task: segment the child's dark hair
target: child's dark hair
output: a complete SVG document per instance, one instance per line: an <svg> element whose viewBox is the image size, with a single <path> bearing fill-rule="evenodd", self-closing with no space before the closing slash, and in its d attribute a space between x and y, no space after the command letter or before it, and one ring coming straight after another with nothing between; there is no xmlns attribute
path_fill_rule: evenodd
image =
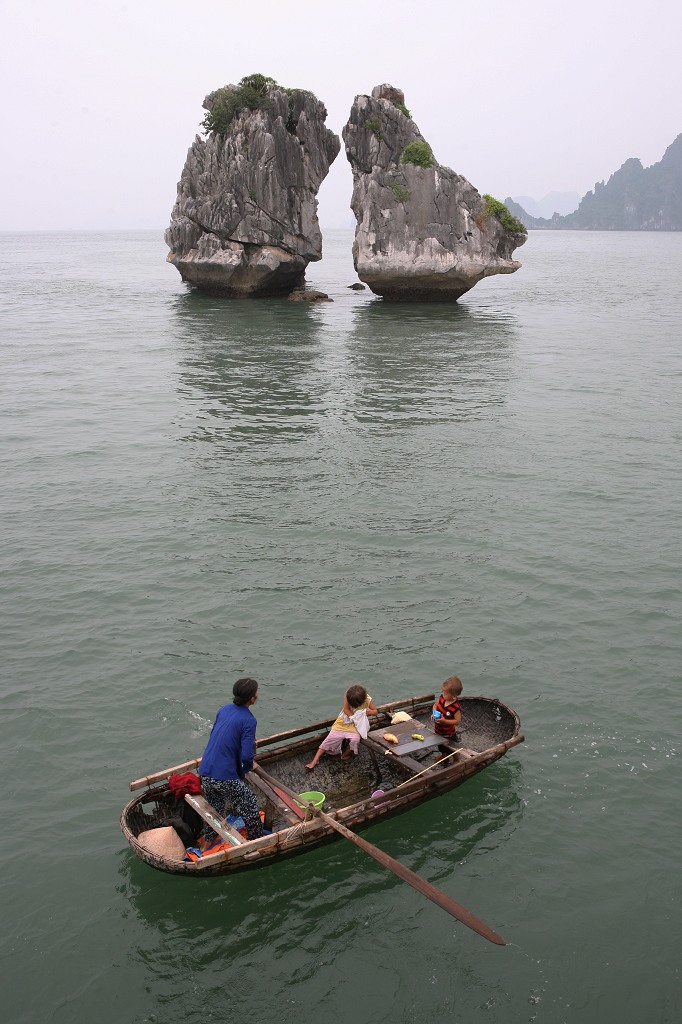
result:
<svg viewBox="0 0 682 1024"><path fill-rule="evenodd" d="M442 685L451 696L457 697L462 693L463 685L459 677L455 676L451 676L446 679Z"/></svg>
<svg viewBox="0 0 682 1024"><path fill-rule="evenodd" d="M258 684L256 680L248 677L244 677L237 680L233 686L233 703L237 705L245 705L256 695L258 688Z"/></svg>
<svg viewBox="0 0 682 1024"><path fill-rule="evenodd" d="M359 684L354 684L346 691L346 699L350 707L354 709L358 709L363 704L367 697L367 691L365 687Z"/></svg>

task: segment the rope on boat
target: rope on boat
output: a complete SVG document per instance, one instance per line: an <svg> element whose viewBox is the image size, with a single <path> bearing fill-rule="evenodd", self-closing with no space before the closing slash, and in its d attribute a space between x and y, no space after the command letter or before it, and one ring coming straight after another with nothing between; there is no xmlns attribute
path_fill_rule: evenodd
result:
<svg viewBox="0 0 682 1024"><path fill-rule="evenodd" d="M281 845L285 845L288 843L298 839L305 831L305 827L309 822L306 820L302 820L291 828Z"/></svg>

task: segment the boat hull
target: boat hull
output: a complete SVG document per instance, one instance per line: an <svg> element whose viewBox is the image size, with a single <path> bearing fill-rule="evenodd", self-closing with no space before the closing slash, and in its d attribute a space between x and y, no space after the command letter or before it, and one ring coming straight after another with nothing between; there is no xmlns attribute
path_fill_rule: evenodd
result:
<svg viewBox="0 0 682 1024"><path fill-rule="evenodd" d="M246 870L303 853L311 848L339 838L333 828L321 819L310 814L309 819L281 828L272 834L194 861L174 860L152 853L138 842L137 835L173 814L173 801L164 778L150 784L124 807L120 820L121 829L133 852L143 861L155 869L175 874L204 877ZM518 716L510 708L488 698L469 698L472 722L475 710L490 716L492 734L506 732L508 737L480 751L469 749L466 759L427 771L419 778L410 779L409 768L407 778L380 796L358 800L333 812L335 818L348 828L358 831L385 818L392 817L455 788L493 764L524 739L521 734ZM288 733L259 741L258 763L270 771L270 766L299 755L304 748L314 749L319 741L319 734L267 749L271 744L292 734ZM392 711L399 703L416 717L428 713L433 694L384 706L388 722ZM484 730L479 737L479 742L486 742Z"/></svg>

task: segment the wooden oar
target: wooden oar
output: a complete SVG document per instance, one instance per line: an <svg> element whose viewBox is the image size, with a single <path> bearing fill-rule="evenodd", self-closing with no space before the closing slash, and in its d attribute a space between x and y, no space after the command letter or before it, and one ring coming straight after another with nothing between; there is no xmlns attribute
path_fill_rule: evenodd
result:
<svg viewBox="0 0 682 1024"><path fill-rule="evenodd" d="M488 940L499 945L506 945L505 940L496 932L473 914L442 891L394 858L354 833L327 813L309 804L307 809L323 820L333 829L368 854L378 863L389 870L458 920ZM254 769L289 806L300 814L302 810L298 795L267 773L258 765L254 765Z"/></svg>
<svg viewBox="0 0 682 1024"><path fill-rule="evenodd" d="M254 762L253 770L296 815L300 819L304 820L307 816L307 811L300 801L297 794L271 776L258 764Z"/></svg>
<svg viewBox="0 0 682 1024"><path fill-rule="evenodd" d="M336 831L368 854L378 863L389 870L458 920L488 940L499 945L506 945L505 941L499 934L441 890L392 857L354 833L328 814L317 808L313 812L325 821Z"/></svg>

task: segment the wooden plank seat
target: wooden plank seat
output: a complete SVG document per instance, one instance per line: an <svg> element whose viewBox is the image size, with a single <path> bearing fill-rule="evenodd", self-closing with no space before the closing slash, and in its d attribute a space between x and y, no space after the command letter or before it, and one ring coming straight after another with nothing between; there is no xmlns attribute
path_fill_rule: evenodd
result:
<svg viewBox="0 0 682 1024"><path fill-rule="evenodd" d="M208 803L204 797L192 794L186 794L184 798L187 803L213 828L215 832L232 845L237 846L244 844L247 840L235 829L224 820L220 818L212 806Z"/></svg>
<svg viewBox="0 0 682 1024"><path fill-rule="evenodd" d="M446 751L450 751L457 756L437 768L446 768L458 761L465 761L476 755L476 751L463 747L460 742L437 734L430 723L411 719L407 722L402 722L382 728L376 728L370 731L368 737L362 741L371 751L384 754L389 751L394 755L392 759L413 773L422 774L425 767L424 761L419 761L408 755L423 752L428 754L435 747L440 748L435 757L441 758ZM383 739L384 732L392 732L400 740L397 745ZM421 733L423 740L411 740L412 733Z"/></svg>
<svg viewBox="0 0 682 1024"><path fill-rule="evenodd" d="M406 755L396 754L391 745L385 742L378 742L372 738L371 734L366 738L361 740L361 743L377 754L385 755L388 750L393 756L390 760L411 772L417 772L421 770L423 766L419 761Z"/></svg>
<svg viewBox="0 0 682 1024"><path fill-rule="evenodd" d="M424 765L408 755L428 750L442 743L443 737L437 735L430 725L422 721L411 720L373 729L369 733L366 742L373 743L384 752L388 750L404 765L408 767L413 771L420 771ZM391 733L399 740L398 744L393 744L383 738L386 732ZM418 733L424 737L420 740L411 739L413 733Z"/></svg>

